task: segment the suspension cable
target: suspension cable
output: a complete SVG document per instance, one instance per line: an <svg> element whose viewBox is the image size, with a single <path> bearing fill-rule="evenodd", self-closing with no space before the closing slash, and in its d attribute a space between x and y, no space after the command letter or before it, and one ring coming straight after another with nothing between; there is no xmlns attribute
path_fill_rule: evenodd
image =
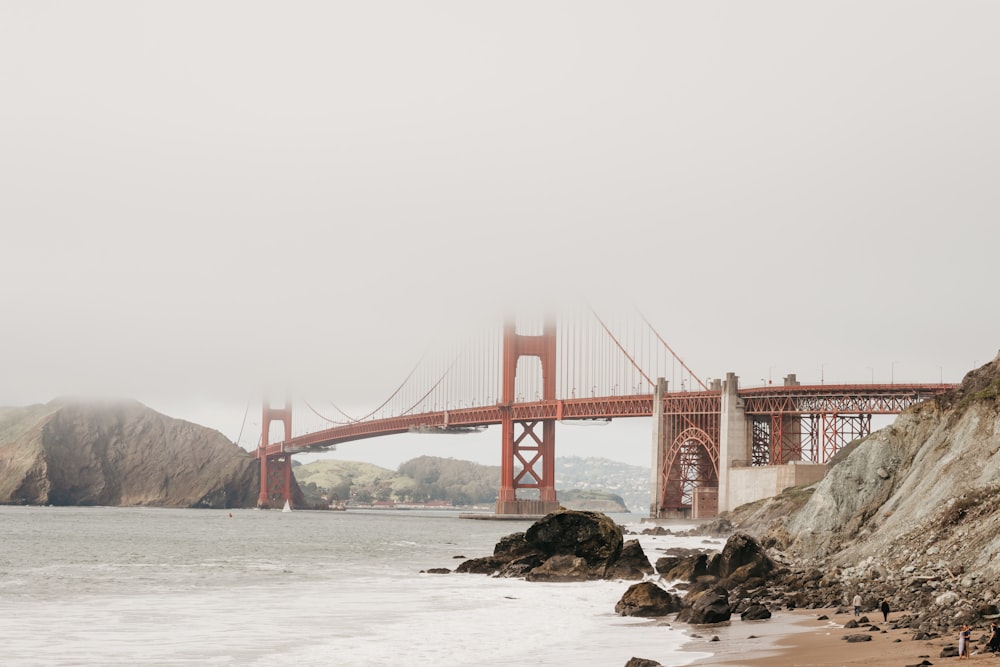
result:
<svg viewBox="0 0 1000 667"><path fill-rule="evenodd" d="M459 359L459 355L456 356L451 363L438 380L428 389L426 393L422 396L412 405L400 414L404 415L409 414L418 406L442 383Z"/></svg>
<svg viewBox="0 0 1000 667"><path fill-rule="evenodd" d="M251 400L249 398L248 400L244 415L243 420L236 443L240 444L242 440L242 436L246 423L249 412Z"/></svg>
<svg viewBox="0 0 1000 667"><path fill-rule="evenodd" d="M709 390L708 386L696 375L674 351L664 339L660 335L657 331L643 314L637 307L636 311L647 325L653 332L661 343L682 366L688 372L690 376L694 378L705 391Z"/></svg>
<svg viewBox="0 0 1000 667"><path fill-rule="evenodd" d="M331 424L340 425L347 425L357 420L353 420L347 415L335 404L331 401L331 405L346 418L350 421L347 422L334 420L322 414L317 410L307 401L303 400L303 402L309 410L313 412L319 418Z"/></svg>
<svg viewBox="0 0 1000 667"><path fill-rule="evenodd" d="M638 371L651 387L655 387L655 383L649 378L632 357L625 349L617 339L594 309L591 306L591 311L601 326L618 348Z"/></svg>
<svg viewBox="0 0 1000 667"><path fill-rule="evenodd" d="M425 353L399 386L396 389L382 404L375 408L367 414L354 420L335 405L333 406L347 418L355 423L366 420L374 415L392 401L401 391L421 365L426 355Z"/></svg>

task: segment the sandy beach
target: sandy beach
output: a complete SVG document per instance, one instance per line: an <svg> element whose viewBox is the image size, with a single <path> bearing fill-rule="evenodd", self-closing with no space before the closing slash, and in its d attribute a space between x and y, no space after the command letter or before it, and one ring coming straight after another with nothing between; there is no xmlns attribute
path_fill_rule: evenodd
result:
<svg viewBox="0 0 1000 667"><path fill-rule="evenodd" d="M846 630L843 625L853 618L853 613L836 613L837 609L811 609L780 613L765 621L745 622L736 619L728 625L698 627L691 630L692 640L686 649L699 652L712 651L714 655L691 664L751 667L841 667L860 665L872 667L901 667L920 664L924 659L934 664L1000 664L1000 656L992 653L971 655L968 660L940 657L943 647L957 644L957 633L930 640L914 641L912 629L892 629L892 619L906 612L892 613L888 624L881 623L881 614L874 612L867 615L880 630L873 631L867 626ZM973 630L972 652L983 646L978 641L986 632L986 624ZM872 640L850 644L843 637L853 634L871 634ZM818 620L821 615L829 616L829 620Z"/></svg>

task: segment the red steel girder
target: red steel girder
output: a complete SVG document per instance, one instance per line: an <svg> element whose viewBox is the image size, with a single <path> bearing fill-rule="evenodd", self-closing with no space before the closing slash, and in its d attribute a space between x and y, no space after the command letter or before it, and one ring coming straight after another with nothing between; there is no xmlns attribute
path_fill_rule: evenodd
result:
<svg viewBox="0 0 1000 667"><path fill-rule="evenodd" d="M747 415L766 417L776 413L803 414L829 413L846 414L897 414L915 403L954 388L951 384L896 385L844 385L788 386L743 389L739 392ZM341 443L386 435L402 433L421 428L475 427L501 424L503 405L464 408L364 421L299 436L258 449L255 453L256 457L323 449ZM509 406L515 421L599 419L652 416L653 394L639 395L569 399L516 403ZM678 415L689 421L699 414L719 414L721 402L719 391L670 393L664 396L665 415Z"/></svg>
<svg viewBox="0 0 1000 667"><path fill-rule="evenodd" d="M671 440L660 471L662 495L659 500L660 511L688 510L691 506L694 487L709 487L718 485L719 450L717 440L713 440L710 434L700 428L692 427L683 430Z"/></svg>
<svg viewBox="0 0 1000 667"><path fill-rule="evenodd" d="M834 385L769 387L740 390L739 394L744 403L746 415L760 415L778 413L805 414L826 413L851 414L898 414L910 406L954 388L955 385L938 384L870 385Z"/></svg>

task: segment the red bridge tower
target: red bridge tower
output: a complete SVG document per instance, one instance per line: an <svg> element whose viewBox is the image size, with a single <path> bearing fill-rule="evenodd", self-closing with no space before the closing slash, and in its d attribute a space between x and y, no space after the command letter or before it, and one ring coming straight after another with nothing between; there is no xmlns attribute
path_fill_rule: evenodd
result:
<svg viewBox="0 0 1000 667"><path fill-rule="evenodd" d="M554 480L554 456L555 420L535 418L515 414L515 378L519 359L523 356L539 358L541 368L543 401L556 401L556 328L554 319L546 318L541 335L521 335L516 332L516 323L511 319L505 322L503 337L503 392L500 406L502 437L501 483L496 508L496 515L543 515L558 509ZM539 499L518 499L516 489L539 489ZM521 469L515 477L515 463L520 463ZM515 425L520 427L520 434L515 434ZM541 426L541 437L535 430Z"/></svg>
<svg viewBox="0 0 1000 667"><path fill-rule="evenodd" d="M292 498L292 470L291 453L284 452L279 456L268 458L266 451L269 445L269 431L271 421L281 421L284 426L284 443L288 443L292 437L291 421L292 411L290 401L287 397L284 408L273 408L268 398L263 401L262 424L262 434L258 452L260 463L260 491L257 504L259 508L282 507L286 500L291 506Z"/></svg>

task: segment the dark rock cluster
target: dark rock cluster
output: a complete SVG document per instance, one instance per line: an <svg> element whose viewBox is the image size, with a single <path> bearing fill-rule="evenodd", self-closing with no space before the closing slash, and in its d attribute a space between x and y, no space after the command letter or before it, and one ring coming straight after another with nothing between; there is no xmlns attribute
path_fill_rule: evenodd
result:
<svg viewBox="0 0 1000 667"><path fill-rule="evenodd" d="M684 597L680 598L677 621L695 624L710 624L728 621L735 612L745 620L762 620L770 617L771 613L765 601L768 581L783 572L753 537L738 533L731 536L721 552L713 555L676 549L657 560L656 569L662 581L673 582L673 589L686 591ZM643 610L620 604L621 608L615 610L624 615L649 615Z"/></svg>
<svg viewBox="0 0 1000 667"><path fill-rule="evenodd" d="M629 616L657 617L677 613L677 620L694 624L709 624L727 621L734 612L749 620L767 619L771 613L759 595L766 587L765 579L779 568L752 537L739 533L730 537L722 551L710 557L705 553L674 549L656 562L661 581L675 581L679 585L672 591L649 579L655 572L637 540L624 541L622 529L603 513L561 509L544 517L523 532L504 536L495 546L493 555L464 561L455 571L505 577L522 577L530 581L581 581L597 579L641 580L627 589L615 608L617 614ZM686 590L682 599L677 590Z"/></svg>
<svg viewBox="0 0 1000 667"><path fill-rule="evenodd" d="M581 581L599 579L640 579L644 576L653 574L653 568L636 540L624 541L621 528L606 515L597 512L570 510L562 510L547 515L532 525L528 530L503 537L495 546L493 555L464 561L455 572L477 573L505 577L522 577L530 581Z"/></svg>
<svg viewBox="0 0 1000 667"><path fill-rule="evenodd" d="M637 540L624 541L622 529L607 516L594 512L562 510L546 516L523 533L509 534L496 544L493 555L464 561L455 571L542 581L579 581L595 579L634 580L614 607L618 615L654 618L677 614L675 621L696 625L723 623L738 615L742 621L761 621L770 618L773 611L797 609L837 609L838 614L850 613L853 595L861 594L863 615L845 624L845 642L871 641L872 635L890 629L910 629L913 641L955 636L960 626L967 623L976 629L972 642L984 645L989 620L1000 619L1000 608L983 600L995 600L994 590L973 576L967 576L960 567L920 571L913 567L894 575L871 569L860 584L857 571L823 567L820 560L791 561L783 552L766 550L753 536L739 532L731 534L721 552L710 553L688 549L668 549L652 568ZM889 620L884 620L879 607L883 598L890 602ZM657 665L655 661L636 657L629 665Z"/></svg>

